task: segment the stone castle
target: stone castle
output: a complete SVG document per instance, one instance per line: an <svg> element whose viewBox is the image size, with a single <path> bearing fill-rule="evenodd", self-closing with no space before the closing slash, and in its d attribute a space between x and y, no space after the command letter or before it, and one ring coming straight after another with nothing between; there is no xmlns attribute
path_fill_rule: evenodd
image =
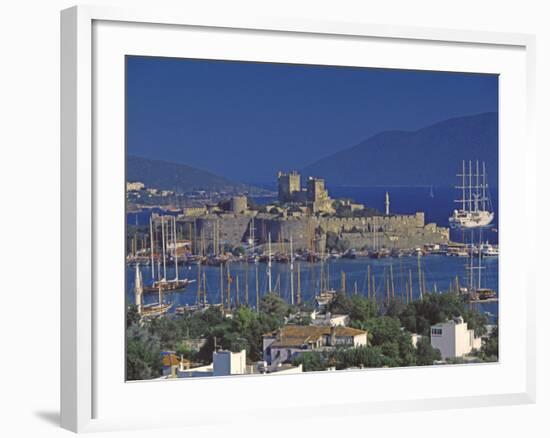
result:
<svg viewBox="0 0 550 438"><path fill-rule="evenodd" d="M356 218L321 217L311 215L297 216L282 216L274 214L249 212L241 214L230 213L222 214L211 214L195 217L180 217L179 222L184 224L184 229L195 236L195 240L202 239L207 247L213 248L220 243L238 247L251 239L258 245L265 245L270 237L275 249L280 245L287 246L292 235L294 249L325 251L326 239L329 232L334 233L338 238L349 242L350 247L356 249L373 249L377 248L400 249L410 249L429 244L444 244L449 242L449 228L439 227L433 223L425 224L424 213L416 213L412 215L397 215Z"/></svg>
<svg viewBox="0 0 550 438"><path fill-rule="evenodd" d="M449 242L449 229L430 223L426 224L424 213L420 212L408 215L400 215L389 214L389 194L386 195L386 214L362 215L347 217L340 217L336 214L335 203L344 208L349 207L351 213L365 208L362 204L355 204L350 201L336 201L330 198L323 179L309 177L306 182L306 187L302 187L300 174L294 171L289 173L278 172L278 203L259 210L249 210L246 196L235 196L230 199L225 210L204 208L200 210L194 210L179 216L178 220L187 236L196 242L200 240L204 246L214 252L222 245L233 247L249 244L261 246L265 245L270 237L275 249L288 244L292 235L294 249L301 250L325 251L327 236L331 233L347 243L351 249L368 250L377 248L400 249L410 249L429 244L444 244Z"/></svg>
<svg viewBox="0 0 550 438"><path fill-rule="evenodd" d="M280 171L277 176L278 178L278 197L280 205L289 204L298 204L305 205L310 209L312 213L334 213L333 202L326 189L324 180L320 178L309 177L306 184L306 188L302 188L301 183L301 175L295 171L288 173L284 173Z"/></svg>

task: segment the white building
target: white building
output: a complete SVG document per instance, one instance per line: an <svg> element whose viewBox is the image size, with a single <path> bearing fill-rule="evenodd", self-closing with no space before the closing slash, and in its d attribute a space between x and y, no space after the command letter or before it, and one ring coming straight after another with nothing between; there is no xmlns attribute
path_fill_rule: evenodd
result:
<svg viewBox="0 0 550 438"><path fill-rule="evenodd" d="M431 326L431 343L432 347L440 350L442 359L461 357L471 352L472 350L481 348L481 338L474 335L474 330L468 328L462 317L459 317L449 321Z"/></svg>
<svg viewBox="0 0 550 438"><path fill-rule="evenodd" d="M224 376L260 374L294 374L303 372L302 365L294 366L277 364L276 366L268 366L265 362L261 362L250 365L246 365L246 349L235 353L225 350L219 350L213 353L213 361L210 365L205 365L193 368L188 368L180 361L178 367L177 358L171 360L172 369L163 373L165 377L176 377L180 378L199 377Z"/></svg>
<svg viewBox="0 0 550 438"><path fill-rule="evenodd" d="M224 350L213 352L213 375L216 376L238 375L247 373L246 364L246 349L236 353Z"/></svg>
<svg viewBox="0 0 550 438"><path fill-rule="evenodd" d="M312 325L319 326L347 326L350 320L349 315L341 314L331 314L330 312L322 313L317 311L313 311L310 316L311 316Z"/></svg>
<svg viewBox="0 0 550 438"><path fill-rule="evenodd" d="M145 188L145 184L141 182L127 182L126 185L126 190L129 191L139 191L144 189Z"/></svg>
<svg viewBox="0 0 550 438"><path fill-rule="evenodd" d="M367 345L367 332L365 331L343 326L301 326L287 325L280 329L263 335L263 358L270 365L274 365L291 362L301 354L308 351L324 351L334 349L337 347L358 347Z"/></svg>

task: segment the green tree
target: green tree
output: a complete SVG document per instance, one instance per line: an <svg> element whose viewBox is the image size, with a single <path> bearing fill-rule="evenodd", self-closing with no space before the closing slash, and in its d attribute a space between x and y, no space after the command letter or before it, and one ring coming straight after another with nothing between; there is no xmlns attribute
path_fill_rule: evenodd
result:
<svg viewBox="0 0 550 438"><path fill-rule="evenodd" d="M128 328L131 326L140 322L141 318L139 314L137 306L133 305L129 305L126 314L126 328Z"/></svg>
<svg viewBox="0 0 550 438"><path fill-rule="evenodd" d="M366 328L372 336L372 344L375 346L379 346L396 341L401 333L400 323L397 319L385 316L374 318L369 319L366 325Z"/></svg>
<svg viewBox="0 0 550 438"><path fill-rule="evenodd" d="M145 327L134 324L126 330L126 376L127 380L141 380L155 378L160 376L162 367L160 355L161 351L159 338L154 335Z"/></svg>
<svg viewBox="0 0 550 438"><path fill-rule="evenodd" d="M181 337L179 332L177 323L171 318L155 318L149 322L147 326L150 330L152 334L158 338L160 342L160 348L164 349L173 350L176 346L178 342Z"/></svg>
<svg viewBox="0 0 550 438"><path fill-rule="evenodd" d="M484 335L488 332L486 326L488 322L487 316L481 313L474 309L466 309L463 313L464 320L468 325L468 329L473 329L476 336L479 337Z"/></svg>
<svg viewBox="0 0 550 438"><path fill-rule="evenodd" d="M333 353L337 369L344 369L352 367L366 367L370 368L388 366L394 365L394 361L386 356L383 352L381 347L368 347L360 346L362 347L350 348L345 348L339 349L334 353Z"/></svg>
<svg viewBox="0 0 550 438"><path fill-rule="evenodd" d="M359 295L348 295L342 292L339 292L329 306L330 313L339 314L345 314L350 315L351 325L355 327L363 327L364 325L369 319L377 317L379 313L378 307L376 301Z"/></svg>
<svg viewBox="0 0 550 438"><path fill-rule="evenodd" d="M296 366L302 365L304 372L315 371L324 371L327 367L326 359L322 355L321 353L317 352L308 351L301 354L293 359L293 365Z"/></svg>
<svg viewBox="0 0 550 438"><path fill-rule="evenodd" d="M483 340L483 344L480 351L476 355L481 359L486 362L494 362L498 361L499 355L499 334L498 327L495 327L491 332L488 337Z"/></svg>
<svg viewBox="0 0 550 438"><path fill-rule="evenodd" d="M280 297L274 293L268 293L261 299L260 304L260 312L267 315L271 316L277 320L282 322L285 316L287 316L289 312L289 307L287 303Z"/></svg>
<svg viewBox="0 0 550 438"><path fill-rule="evenodd" d="M418 340L416 347L416 361L417 365L433 365L434 361L441 360L441 354L439 350L432 347L430 340L426 337L423 337Z"/></svg>

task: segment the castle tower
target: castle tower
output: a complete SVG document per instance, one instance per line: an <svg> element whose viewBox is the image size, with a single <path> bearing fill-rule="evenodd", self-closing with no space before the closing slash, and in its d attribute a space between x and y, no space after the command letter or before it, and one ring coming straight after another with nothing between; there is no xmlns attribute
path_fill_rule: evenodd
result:
<svg viewBox="0 0 550 438"><path fill-rule="evenodd" d="M301 188L300 174L295 171L288 173L284 173L279 170L278 175L278 194L279 202L282 203L292 202L295 194L300 192Z"/></svg>
<svg viewBox="0 0 550 438"><path fill-rule="evenodd" d="M246 212L248 208L247 205L247 197L245 196L233 196L231 199L230 204L230 208L231 212L240 214Z"/></svg>
<svg viewBox="0 0 550 438"><path fill-rule="evenodd" d="M323 200L329 195L326 193L324 180L320 178L309 177L307 183L307 197L308 201L313 202L317 202Z"/></svg>

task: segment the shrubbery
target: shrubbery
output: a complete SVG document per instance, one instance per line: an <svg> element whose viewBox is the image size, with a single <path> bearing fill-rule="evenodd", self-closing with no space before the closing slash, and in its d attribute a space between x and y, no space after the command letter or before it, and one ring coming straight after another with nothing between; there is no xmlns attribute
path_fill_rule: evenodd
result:
<svg viewBox="0 0 550 438"><path fill-rule="evenodd" d="M326 352L304 352L293 363L303 365L305 371L315 371L333 367L340 369L352 367L390 367L420 365L429 365L442 358L439 351L432 348L429 339L431 325L442 322L461 315L478 336L485 333L486 316L468 308L456 293L426 294L423 299L407 304L397 299L383 306L374 299L358 295L339 293L327 309L334 314L346 314L350 316L350 326L368 331L368 346L355 348L340 348ZM274 293L263 296L258 312L253 308L242 306L234 311L231 318L225 317L220 308L211 307L204 311L155 319L140 324L135 305L129 308L127 314L127 375L130 380L156 377L160 375L160 350L172 350L195 362L210 363L215 346L235 352L246 348L248 360L255 361L262 360L263 334L281 328L287 322L289 316L293 315L292 323L309 324L309 318L300 316L298 307L290 305ZM481 361L498 361L498 329L484 343L482 349L476 353ZM189 347L189 340L203 339L204 343L198 351ZM411 332L423 335L415 349L411 340ZM311 310L311 303L303 303L301 310Z"/></svg>

